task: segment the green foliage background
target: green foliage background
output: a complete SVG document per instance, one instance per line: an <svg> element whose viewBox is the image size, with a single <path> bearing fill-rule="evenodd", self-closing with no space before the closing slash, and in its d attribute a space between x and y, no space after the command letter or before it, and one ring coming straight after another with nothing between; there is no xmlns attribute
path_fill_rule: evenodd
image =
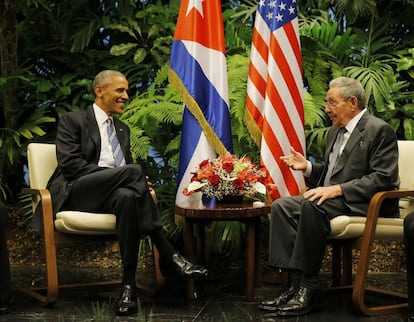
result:
<svg viewBox="0 0 414 322"><path fill-rule="evenodd" d="M169 56L180 2L122 0L118 1L66 0L59 1L47 0L4 0L0 5L0 167L2 198L14 203L24 182L23 173L26 145L33 141L53 142L56 126L60 116L68 111L88 108L94 100L91 94L91 81L96 73L103 69L117 69L125 73L129 79L131 100L126 111L121 117L131 128L132 149L135 160L144 164L157 191L166 229L171 235L179 236L180 227L175 224L174 211L181 125L182 101L176 91L168 84L167 75ZM340 75L358 78L365 86L371 112L389 122L400 139L414 139L414 36L412 18L414 0L337 0L299 0L298 4L303 65L307 154L317 159L321 157L327 128L329 123L323 110L323 102L329 80ZM232 1L222 1L226 37L229 92L234 150L239 155L246 154L258 162L259 150L250 138L243 121L244 115L247 74L256 2L252 0ZM243 237L243 228L231 223L213 229L213 237L217 242L217 250L230 253L238 250Z"/></svg>

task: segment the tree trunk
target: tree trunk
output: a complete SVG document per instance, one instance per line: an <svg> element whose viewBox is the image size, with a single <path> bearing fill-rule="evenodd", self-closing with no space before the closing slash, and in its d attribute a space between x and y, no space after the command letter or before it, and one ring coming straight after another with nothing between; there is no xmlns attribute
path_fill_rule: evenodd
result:
<svg viewBox="0 0 414 322"><path fill-rule="evenodd" d="M19 105L16 92L17 84L17 80L12 80L8 79L18 68L18 43L17 20L16 16L18 1L14 0L0 0L0 77L5 78L8 82L0 87L0 138L3 143L0 147L0 182L1 188L7 188L3 191L8 191L13 200L20 191L23 179L22 169L22 165L19 159L17 148L13 150L14 155L12 157L14 163L10 163L7 144L5 144L5 140L10 140L10 133L8 129L14 130L18 127Z"/></svg>
<svg viewBox="0 0 414 322"><path fill-rule="evenodd" d="M0 77L6 77L10 76L12 72L16 70L18 66L18 54L17 56L18 45L17 24L16 13L17 1L13 0L4 0L0 2ZM0 127L10 128L14 129L16 125L15 113L13 113L18 105L15 90L15 82L13 81L7 83L0 92L0 107L1 111L0 120Z"/></svg>

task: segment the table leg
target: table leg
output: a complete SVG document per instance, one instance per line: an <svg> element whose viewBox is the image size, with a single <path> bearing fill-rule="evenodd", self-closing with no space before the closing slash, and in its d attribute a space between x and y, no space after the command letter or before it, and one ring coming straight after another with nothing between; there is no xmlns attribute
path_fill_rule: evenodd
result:
<svg viewBox="0 0 414 322"><path fill-rule="evenodd" d="M195 240L193 228L193 224L187 220L185 220L184 233L184 238L185 254L187 258L191 261L194 261L195 258L194 249ZM188 278L186 284L187 282L187 298L190 299L194 299L197 297L195 287L195 283L194 279L192 279Z"/></svg>
<svg viewBox="0 0 414 322"><path fill-rule="evenodd" d="M203 222L201 222L194 224L196 225L197 233L197 246L196 255L197 263L204 265L205 263L204 257L205 251L204 253L205 237L205 226Z"/></svg>
<svg viewBox="0 0 414 322"><path fill-rule="evenodd" d="M246 258L247 262L246 275L246 297L248 301L252 301L254 299L255 285L255 248L256 250L255 243L255 224L254 219L251 219L246 222L247 238L247 249Z"/></svg>
<svg viewBox="0 0 414 322"><path fill-rule="evenodd" d="M254 226L255 232L255 283L256 281L255 286L257 287L261 287L262 285L262 271L261 273L262 265L261 247L260 238L260 217L256 217L254 220L255 228Z"/></svg>

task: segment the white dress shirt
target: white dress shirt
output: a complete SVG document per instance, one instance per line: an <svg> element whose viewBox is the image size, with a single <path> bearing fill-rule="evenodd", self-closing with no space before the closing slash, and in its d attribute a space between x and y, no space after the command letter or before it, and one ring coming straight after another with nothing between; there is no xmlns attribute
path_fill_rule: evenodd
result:
<svg viewBox="0 0 414 322"><path fill-rule="evenodd" d="M108 124L107 121L109 117L99 106L94 103L93 108L98 125L100 133L101 141L101 148L99 161L97 166L103 167L107 167L111 168L115 167L115 162L111 145L108 134L107 128Z"/></svg>

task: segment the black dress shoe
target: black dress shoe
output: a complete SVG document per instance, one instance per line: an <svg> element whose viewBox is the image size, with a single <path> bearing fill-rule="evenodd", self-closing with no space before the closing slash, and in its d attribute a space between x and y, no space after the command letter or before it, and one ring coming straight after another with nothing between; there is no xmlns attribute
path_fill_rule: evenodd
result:
<svg viewBox="0 0 414 322"><path fill-rule="evenodd" d="M182 276L194 278L198 277L207 276L208 274L208 270L202 266L200 265L194 264L189 261L181 255L177 253L175 253L172 258L172 264L175 270L178 274Z"/></svg>
<svg viewBox="0 0 414 322"><path fill-rule="evenodd" d="M120 297L116 305L115 312L118 315L128 315L133 314L137 312L137 298L136 293L135 286L131 285L123 285L123 286Z"/></svg>
<svg viewBox="0 0 414 322"><path fill-rule="evenodd" d="M10 307L13 302L13 299L11 295L0 295L0 314L6 314L10 312Z"/></svg>
<svg viewBox="0 0 414 322"><path fill-rule="evenodd" d="M266 311L272 312L276 311L279 306L283 304L285 304L294 297L297 291L297 289L292 286L289 287L289 288L284 291L278 296L275 298L269 300L263 301L259 304L259 308Z"/></svg>
<svg viewBox="0 0 414 322"><path fill-rule="evenodd" d="M302 287L300 287L298 291L292 299L285 304L278 306L276 313L279 316L298 316L308 314L311 310L315 308L320 307L321 303L321 289L313 289Z"/></svg>
<svg viewBox="0 0 414 322"><path fill-rule="evenodd" d="M9 313L9 303L6 301L1 300L0 303L0 314L4 314Z"/></svg>

